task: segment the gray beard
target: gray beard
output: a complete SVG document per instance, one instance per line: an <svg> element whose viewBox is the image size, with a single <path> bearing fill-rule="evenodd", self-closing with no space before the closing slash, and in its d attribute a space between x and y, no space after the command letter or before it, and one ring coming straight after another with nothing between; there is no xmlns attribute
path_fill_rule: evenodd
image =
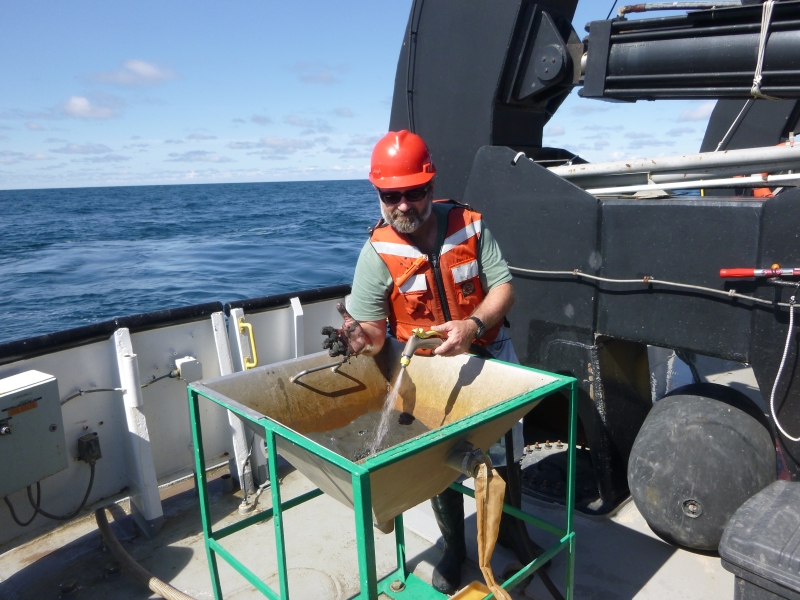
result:
<svg viewBox="0 0 800 600"><path fill-rule="evenodd" d="M429 202L422 216L414 209L413 209L404 214L397 210L389 210L385 205L381 204L381 210L385 221L400 233L409 234L415 231L430 217L432 210L432 203Z"/></svg>

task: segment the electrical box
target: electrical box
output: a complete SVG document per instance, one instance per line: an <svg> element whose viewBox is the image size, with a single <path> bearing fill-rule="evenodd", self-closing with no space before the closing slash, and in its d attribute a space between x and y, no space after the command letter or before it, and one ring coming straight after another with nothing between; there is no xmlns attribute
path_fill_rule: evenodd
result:
<svg viewBox="0 0 800 600"><path fill-rule="evenodd" d="M180 371L180 378L188 383L190 383L202 379L202 365L195 357L187 356L175 361L176 366Z"/></svg>
<svg viewBox="0 0 800 600"><path fill-rule="evenodd" d="M0 498L13 493L68 468L68 459L60 400L56 377L33 370L0 379Z"/></svg>

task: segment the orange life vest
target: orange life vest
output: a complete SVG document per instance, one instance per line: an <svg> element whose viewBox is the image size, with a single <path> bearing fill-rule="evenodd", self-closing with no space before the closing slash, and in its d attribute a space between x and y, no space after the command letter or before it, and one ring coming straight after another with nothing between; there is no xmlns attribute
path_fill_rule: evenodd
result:
<svg viewBox="0 0 800 600"><path fill-rule="evenodd" d="M422 253L407 236L381 221L371 234L370 243L387 266L394 283L390 296L390 313L389 320L392 331L401 342L406 342L415 327L427 329L434 325L440 325L450 320L460 320L469 317L486 296L480 281L479 256L479 242L482 224L481 215L465 205L448 200L436 200L437 203L451 202L455 205L448 213L445 239L438 256L429 256ZM483 336L473 343L484 347L496 339L502 322L484 332Z"/></svg>

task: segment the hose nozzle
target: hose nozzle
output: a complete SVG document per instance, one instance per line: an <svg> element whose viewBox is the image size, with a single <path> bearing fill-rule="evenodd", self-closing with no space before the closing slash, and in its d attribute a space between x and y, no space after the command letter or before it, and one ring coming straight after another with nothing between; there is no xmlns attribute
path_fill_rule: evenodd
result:
<svg viewBox="0 0 800 600"><path fill-rule="evenodd" d="M401 366L404 368L410 364L411 357L420 349L432 349L437 347L443 343L442 335L435 331L425 331L421 328L415 328L412 332L402 353L400 361Z"/></svg>

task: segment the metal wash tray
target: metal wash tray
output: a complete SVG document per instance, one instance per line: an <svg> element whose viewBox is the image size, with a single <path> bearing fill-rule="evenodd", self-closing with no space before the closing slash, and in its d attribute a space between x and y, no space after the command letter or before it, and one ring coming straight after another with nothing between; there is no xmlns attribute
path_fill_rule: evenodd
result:
<svg viewBox="0 0 800 600"><path fill-rule="evenodd" d="M406 571L401 513L450 487L471 495L471 491L455 482L460 474L443 463L454 445L465 440L485 451L545 396L562 389L571 397L567 529L558 528L506 505L503 510L558 535L561 541L504 584L510 587L565 547L569 550L567 596L571 596L574 550L572 515L574 503L574 452L576 412L576 388L574 379L502 362L467 355L451 358L416 356L408 367L394 408L412 414L431 430L355 463L305 437L307 433L331 430L346 425L361 415L382 408L389 381L393 381L399 368L400 344L392 344L376 358L356 357L333 372L328 369L310 373L294 384L289 379L301 371L331 362L324 352L192 384L189 393L206 546L216 599L223 598L216 567L216 555L221 556L268 598L289 598L281 511L325 493L355 510L362 598L377 598L379 592L393 598L446 598ZM200 396L233 411L266 440L270 473L276 473L278 452L320 489L281 504L280 485L273 477L272 495L274 507L219 531L211 531L199 415ZM218 542L227 535L274 516L278 556L279 594L258 579ZM378 583L376 576L372 523L383 523L394 518L398 552L398 571ZM389 583L399 580L406 585L400 593L389 589Z"/></svg>

